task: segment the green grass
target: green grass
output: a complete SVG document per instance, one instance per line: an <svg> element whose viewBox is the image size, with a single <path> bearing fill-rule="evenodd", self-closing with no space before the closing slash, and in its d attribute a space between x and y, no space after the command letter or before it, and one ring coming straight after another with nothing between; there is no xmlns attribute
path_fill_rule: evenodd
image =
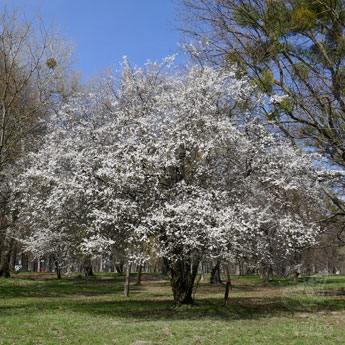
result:
<svg viewBox="0 0 345 345"><path fill-rule="evenodd" d="M197 292L195 306L189 307L173 308L169 283L158 276L145 275L142 286L132 286L131 295L127 299L122 296L123 277L112 274L103 274L87 280L76 277L57 281L53 275L45 274L36 275L20 274L13 278L0 280L0 345L29 344L35 345L42 344L125 344L132 345L167 344L212 344L220 345L224 344L321 345L345 344L345 276L313 277L301 279L298 285L287 279L276 279L268 285L261 284L257 277L249 276L234 279L234 285L229 306L222 306L223 288L202 283Z"/></svg>

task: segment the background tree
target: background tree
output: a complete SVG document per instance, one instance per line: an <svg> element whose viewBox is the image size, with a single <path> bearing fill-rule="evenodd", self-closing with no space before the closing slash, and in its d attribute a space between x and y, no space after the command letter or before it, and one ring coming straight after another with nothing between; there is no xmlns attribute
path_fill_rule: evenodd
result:
<svg viewBox="0 0 345 345"><path fill-rule="evenodd" d="M47 32L42 24L35 20L27 21L15 11L11 12L3 9L0 14L1 21L0 28L0 154L1 198L0 259L0 275L9 276L9 260L14 243L14 225L16 218L16 211L12 212L8 209L8 200L11 195L13 177L21 168L14 165L19 157L34 149L38 139L45 127L44 120L60 106L62 96L61 87L64 83L65 74L69 66L70 56L69 48L58 37Z"/></svg>
<svg viewBox="0 0 345 345"><path fill-rule="evenodd" d="M186 45L193 57L200 62L221 65L235 65L255 83L267 95L271 98L271 106L264 105L263 110L269 121L295 142L312 147L322 154L329 162L343 169L345 165L345 83L345 51L344 46L345 2L340 0L184 0L184 32L194 41L193 45ZM332 194L336 217L345 216L343 203ZM337 191L342 193L344 189L344 182L342 177L340 187Z"/></svg>

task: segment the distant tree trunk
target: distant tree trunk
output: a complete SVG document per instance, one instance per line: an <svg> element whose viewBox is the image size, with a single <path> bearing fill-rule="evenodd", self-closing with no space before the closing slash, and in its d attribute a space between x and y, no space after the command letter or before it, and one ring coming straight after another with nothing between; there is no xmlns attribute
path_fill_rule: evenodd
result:
<svg viewBox="0 0 345 345"><path fill-rule="evenodd" d="M212 269L211 271L210 284L213 284L218 285L222 283L221 277L220 264L221 264L219 260L217 260L216 264Z"/></svg>
<svg viewBox="0 0 345 345"><path fill-rule="evenodd" d="M193 262L193 264L188 260L179 260L170 264L170 280L174 298L175 305L189 304L189 305L193 304L193 293L194 283L197 273L199 261Z"/></svg>
<svg viewBox="0 0 345 345"><path fill-rule="evenodd" d="M101 254L99 260L100 261L99 264L99 272L103 272L104 269L103 264L103 257Z"/></svg>
<svg viewBox="0 0 345 345"><path fill-rule="evenodd" d="M85 258L83 265L84 273L85 273L85 277L94 276L92 266L91 259L92 258L89 257Z"/></svg>
<svg viewBox="0 0 345 345"><path fill-rule="evenodd" d="M143 269L142 265L139 265L138 267L137 278L136 285L141 285L142 275L142 267Z"/></svg>
<svg viewBox="0 0 345 345"><path fill-rule="evenodd" d="M125 261L121 260L117 263L115 263L115 266L117 273L121 273L120 274L124 273L124 262Z"/></svg>
<svg viewBox="0 0 345 345"><path fill-rule="evenodd" d="M227 264L226 263L225 268L226 273L227 281L225 285L224 301L224 305L227 305L229 300L229 295L230 291L232 288L232 284L231 280L229 264Z"/></svg>
<svg viewBox="0 0 345 345"><path fill-rule="evenodd" d="M55 260L53 256L49 256L48 259L48 272L53 272L56 267L55 262Z"/></svg>
<svg viewBox="0 0 345 345"><path fill-rule="evenodd" d="M22 271L28 271L28 256L24 253L22 253L21 256L22 267Z"/></svg>
<svg viewBox="0 0 345 345"><path fill-rule="evenodd" d="M270 280L272 276L273 270L271 266L269 265L265 266L263 266L260 272L260 276L264 283L268 283Z"/></svg>
<svg viewBox="0 0 345 345"><path fill-rule="evenodd" d="M58 278L60 281L61 277L61 268L59 264L58 260L55 260L55 268L57 276L57 280Z"/></svg>
<svg viewBox="0 0 345 345"><path fill-rule="evenodd" d="M126 269L125 281L124 288L124 295L125 297L129 297L130 287L130 277L131 267L131 263L128 263Z"/></svg>
<svg viewBox="0 0 345 345"><path fill-rule="evenodd" d="M169 273L169 263L167 259L165 258L163 258L162 261L161 270L161 274L165 276L166 275Z"/></svg>
<svg viewBox="0 0 345 345"><path fill-rule="evenodd" d="M28 271L30 272L34 272L34 261L32 257L30 256L32 255L28 255Z"/></svg>
<svg viewBox="0 0 345 345"><path fill-rule="evenodd" d="M201 270L200 277L200 281L204 281L205 273L205 266L203 262L201 262Z"/></svg>
<svg viewBox="0 0 345 345"><path fill-rule="evenodd" d="M297 285L299 277L300 273L297 271L295 271L294 274L294 283L296 283Z"/></svg>
<svg viewBox="0 0 345 345"><path fill-rule="evenodd" d="M0 268L0 277L9 278L10 276L10 250L6 250L8 251L4 251L1 253Z"/></svg>
<svg viewBox="0 0 345 345"><path fill-rule="evenodd" d="M247 268L245 264L245 261L241 260L239 262L239 275L242 276L246 274L247 274Z"/></svg>
<svg viewBox="0 0 345 345"><path fill-rule="evenodd" d="M16 262L17 256L17 252L18 252L16 243L14 243L14 244L11 251L10 262L10 271L15 271Z"/></svg>
<svg viewBox="0 0 345 345"><path fill-rule="evenodd" d="M2 248L0 259L0 277L9 278L10 276L10 267L11 255L14 243L14 239L11 239L7 242L5 239L5 244Z"/></svg>

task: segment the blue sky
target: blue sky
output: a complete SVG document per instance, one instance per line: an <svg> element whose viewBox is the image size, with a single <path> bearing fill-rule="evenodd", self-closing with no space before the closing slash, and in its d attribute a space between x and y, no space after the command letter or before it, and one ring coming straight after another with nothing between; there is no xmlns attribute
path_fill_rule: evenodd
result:
<svg viewBox="0 0 345 345"><path fill-rule="evenodd" d="M81 72L83 80L110 66L117 66L125 54L133 64L141 65L149 59L158 60L177 51L180 35L176 29L176 23L177 13L175 0L9 0L1 1L26 12L30 16L39 14L48 26L52 25L74 44L76 66Z"/></svg>

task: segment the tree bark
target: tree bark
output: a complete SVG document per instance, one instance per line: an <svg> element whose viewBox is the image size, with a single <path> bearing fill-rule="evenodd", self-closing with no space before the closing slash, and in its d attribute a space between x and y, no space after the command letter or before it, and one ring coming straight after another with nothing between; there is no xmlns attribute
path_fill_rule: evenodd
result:
<svg viewBox="0 0 345 345"><path fill-rule="evenodd" d="M185 304L189 305L193 304L193 291L195 279L196 278L199 261L191 263L190 260L179 260L170 264L170 280L174 298L175 305L181 305Z"/></svg>
<svg viewBox="0 0 345 345"><path fill-rule="evenodd" d="M131 263L128 263L126 268L126 272L124 288L124 295L125 297L129 297L130 287L130 277L131 267Z"/></svg>

